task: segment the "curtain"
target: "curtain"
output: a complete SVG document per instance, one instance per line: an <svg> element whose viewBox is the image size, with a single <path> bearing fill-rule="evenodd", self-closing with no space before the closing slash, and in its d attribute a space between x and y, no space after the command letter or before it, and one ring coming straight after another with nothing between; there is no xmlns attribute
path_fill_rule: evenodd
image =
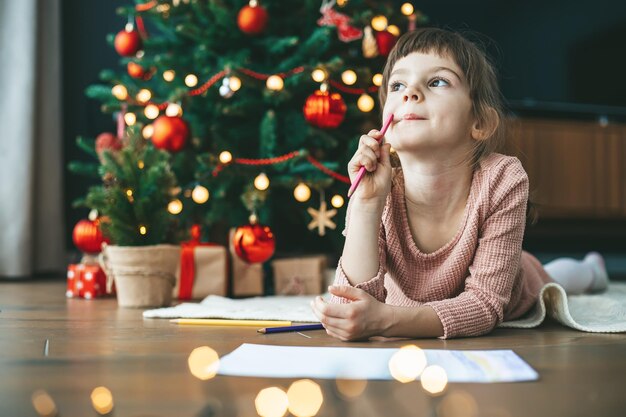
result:
<svg viewBox="0 0 626 417"><path fill-rule="evenodd" d="M36 273L62 271L66 264L62 200L62 155L60 97L60 0L0 0L0 277L27 277Z"/></svg>

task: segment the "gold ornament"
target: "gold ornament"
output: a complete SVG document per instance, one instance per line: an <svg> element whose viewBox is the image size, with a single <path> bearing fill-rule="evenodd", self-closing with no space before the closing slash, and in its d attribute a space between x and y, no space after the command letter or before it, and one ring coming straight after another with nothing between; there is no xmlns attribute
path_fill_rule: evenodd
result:
<svg viewBox="0 0 626 417"><path fill-rule="evenodd" d="M366 58L372 58L377 57L379 53L377 43L370 26L364 27L364 33L362 47L363 56Z"/></svg>
<svg viewBox="0 0 626 417"><path fill-rule="evenodd" d="M319 210L316 210L310 207L307 209L308 213L312 216L313 220L309 223L308 228L310 231L317 227L319 236L325 236L325 228L327 227L334 230L336 228L336 224L330 219L337 214L337 209L327 210L327 206L325 201L321 201Z"/></svg>

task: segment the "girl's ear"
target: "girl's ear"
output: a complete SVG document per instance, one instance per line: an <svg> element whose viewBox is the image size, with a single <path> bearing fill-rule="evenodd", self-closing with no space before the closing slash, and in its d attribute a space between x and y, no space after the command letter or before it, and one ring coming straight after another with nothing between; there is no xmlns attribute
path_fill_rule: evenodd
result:
<svg viewBox="0 0 626 417"><path fill-rule="evenodd" d="M498 114L496 110L489 106L486 110L486 117L482 120L476 120L472 128L471 134L473 139L481 141L489 138L494 133L498 126L500 122Z"/></svg>

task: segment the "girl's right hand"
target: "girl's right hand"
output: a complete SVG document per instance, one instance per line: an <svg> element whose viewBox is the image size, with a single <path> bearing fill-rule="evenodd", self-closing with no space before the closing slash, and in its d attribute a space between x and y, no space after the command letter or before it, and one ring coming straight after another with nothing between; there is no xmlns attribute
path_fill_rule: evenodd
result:
<svg viewBox="0 0 626 417"><path fill-rule="evenodd" d="M391 188L391 179L390 144L380 145L381 135L379 130L372 130L367 134L360 137L358 148L348 165L348 172L352 184L354 182L361 166L365 167L366 172L351 198L352 199L356 198L363 201L370 201L377 200L383 204Z"/></svg>

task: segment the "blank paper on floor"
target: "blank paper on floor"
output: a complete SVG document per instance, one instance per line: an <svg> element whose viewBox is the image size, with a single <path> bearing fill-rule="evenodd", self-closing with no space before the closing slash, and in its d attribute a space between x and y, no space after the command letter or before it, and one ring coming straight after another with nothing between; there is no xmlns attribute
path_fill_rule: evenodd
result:
<svg viewBox="0 0 626 417"><path fill-rule="evenodd" d="M399 349L391 348L355 348L278 346L251 344L243 344L231 353L221 358L218 373L222 375L240 376L288 378L309 378L332 379L338 378L378 380L389 380L393 379L388 367L389 360ZM449 382L478 382L482 383L501 382L532 381L538 379L538 374L512 350L438 350L424 349L428 365L439 365L445 369Z"/></svg>

